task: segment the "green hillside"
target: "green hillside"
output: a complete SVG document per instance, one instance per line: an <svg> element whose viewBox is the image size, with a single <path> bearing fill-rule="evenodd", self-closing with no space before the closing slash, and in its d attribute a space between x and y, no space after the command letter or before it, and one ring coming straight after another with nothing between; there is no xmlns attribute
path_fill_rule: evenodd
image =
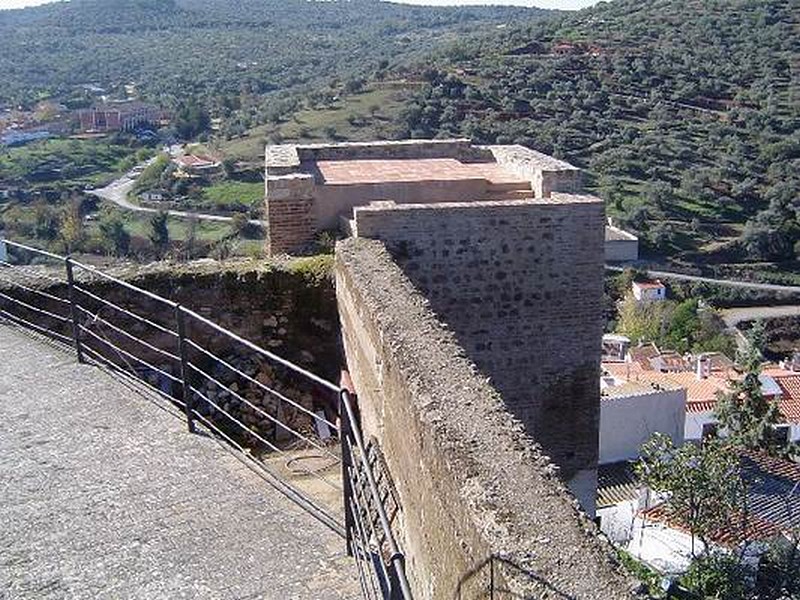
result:
<svg viewBox="0 0 800 600"><path fill-rule="evenodd" d="M692 264L778 261L783 269L794 269L800 235L797 214L800 204L800 1L791 0L617 0L581 12L501 30L493 35L461 41L425 64L426 84L398 115L403 125L401 135L420 137L465 135L486 143L521 143L565 158L589 170L592 187L608 200L609 214L641 235L650 254Z"/></svg>
<svg viewBox="0 0 800 600"><path fill-rule="evenodd" d="M335 76L374 73L408 57L424 55L438 44L500 24L546 12L529 9L495 8L433 8L398 5L372 0L351 0L347 2L310 2L303 0L70 0L22 10L0 11L0 71L3 75L0 102L31 102L39 97L72 95L76 104L82 98L75 86L94 85L114 92L124 84L135 83L139 92L151 100L178 103L187 97L200 98L211 108L235 109L265 93L297 87Z"/></svg>

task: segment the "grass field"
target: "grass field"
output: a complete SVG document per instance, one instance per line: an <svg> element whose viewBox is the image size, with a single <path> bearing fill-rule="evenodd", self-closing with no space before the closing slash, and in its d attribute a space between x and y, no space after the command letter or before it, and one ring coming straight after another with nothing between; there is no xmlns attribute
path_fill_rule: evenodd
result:
<svg viewBox="0 0 800 600"><path fill-rule="evenodd" d="M53 139L13 148L4 148L0 150L0 185L17 186L30 190L45 187L73 188L89 184L97 185L130 168L153 154L152 150L145 148L133 148L126 145L109 143L105 140L85 140Z"/></svg>
<svg viewBox="0 0 800 600"><path fill-rule="evenodd" d="M361 141L377 139L395 139L399 134L396 117L403 104L409 90L375 86L361 93L342 97L330 106L300 110L287 120L280 123L263 125L250 130L242 137L222 142L210 148L220 152L227 157L248 162L259 162L263 160L264 146L270 143L307 143L331 141Z"/></svg>
<svg viewBox="0 0 800 600"><path fill-rule="evenodd" d="M204 195L207 200L217 205L227 206L228 205L239 205L250 206L258 202L263 201L264 195L264 184L259 182L255 183L228 180L215 183L204 189Z"/></svg>

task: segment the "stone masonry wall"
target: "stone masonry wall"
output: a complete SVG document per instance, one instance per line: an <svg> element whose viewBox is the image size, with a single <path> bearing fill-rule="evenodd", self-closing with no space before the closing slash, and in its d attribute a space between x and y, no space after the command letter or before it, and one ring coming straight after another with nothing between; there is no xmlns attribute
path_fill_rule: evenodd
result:
<svg viewBox="0 0 800 600"><path fill-rule="evenodd" d="M500 566L495 571L496 585L518 598L620 599L633 597L635 582L622 572L609 545L598 536L595 526L586 519L519 422L509 414L497 392L465 357L455 337L434 317L425 298L408 279L379 242L354 238L338 244L336 264L337 295L348 366L356 387L365 435L376 437L392 475L401 509L399 542L405 554L414 596L420 599L485 598L490 575L485 561L491 554L502 555L512 567Z"/></svg>
<svg viewBox="0 0 800 600"><path fill-rule="evenodd" d="M311 175L293 174L275 177L268 177L265 184L267 201L265 207L266 244L270 255L286 253L313 239L315 229L313 213L314 195L314 181Z"/></svg>
<svg viewBox="0 0 800 600"><path fill-rule="evenodd" d="M554 194L552 200L461 203L430 205L375 205L355 209L355 224L358 236L383 240L413 283L425 294L434 312L452 329L468 357L488 376L513 414L524 423L529 433L551 458L589 513L593 512L598 447L600 352L602 321L604 211L602 201L592 197Z"/></svg>
<svg viewBox="0 0 800 600"><path fill-rule="evenodd" d="M405 159L450 158L468 162L495 162L530 183L533 196L546 199L554 192L579 192L583 183L580 170L565 162L519 145L503 146L475 146L467 139L444 140L406 140L352 143L267 146L265 153L267 252L272 255L302 250L303 246L312 240L315 232L338 226L342 217L349 218L352 208L374 200L391 199L400 202L429 203L475 200L483 197L485 181L463 181L443 182L434 178L429 182L419 182L413 186L383 184L359 186L329 186L314 176L314 162L324 160Z"/></svg>
<svg viewBox="0 0 800 600"><path fill-rule="evenodd" d="M329 259L312 258L273 264L252 261L210 262L202 261L186 264L162 263L108 269L104 271L158 295L173 300L233 332L334 382L338 379L341 363L336 305ZM126 370L136 368L141 376L166 393L177 396L179 389L172 379L146 367L143 361L172 376L180 374L179 351L175 336L176 318L173 310L163 303L76 268L79 284L91 293L162 326L166 331L155 328L83 293L76 294L86 313L78 313L86 330L81 336L83 345ZM336 397L298 380L284 369L194 318L185 318L185 330L190 339L229 364L310 410L325 410L329 419L335 419ZM188 360L245 397L249 402L307 435L314 435L313 424L307 414L279 403L275 397L194 347L188 347ZM278 440L286 431L276 429L274 422L214 383L191 370L194 387L233 416L259 432L266 439ZM0 280L0 290L57 314L69 315L64 306ZM238 437L242 432L198 396L195 403L202 414L228 426L228 433ZM40 316L0 300L0 310L5 308L20 317L50 327L59 323L42 322ZM67 297L66 285L38 285L33 277L24 282L60 298ZM71 338L70 325L64 324L59 333ZM63 269L45 275L63 280ZM144 346L128 335L146 341ZM108 343L118 346L122 352L115 351ZM42 284L51 281L41 277Z"/></svg>

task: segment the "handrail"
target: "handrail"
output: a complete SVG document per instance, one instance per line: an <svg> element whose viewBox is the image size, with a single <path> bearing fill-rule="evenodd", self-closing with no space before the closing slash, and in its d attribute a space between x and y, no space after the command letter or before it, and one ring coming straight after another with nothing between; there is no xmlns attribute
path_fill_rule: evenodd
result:
<svg viewBox="0 0 800 600"><path fill-rule="evenodd" d="M350 393L347 389L341 389L340 394L341 403L346 415L352 436L358 450L359 457L367 483L369 492L375 505L383 535L389 548L389 561L393 568L400 590L400 598L409 600L413 598L405 571L405 559L397 544L384 508L373 473L368 461L361 431L351 402Z"/></svg>
<svg viewBox="0 0 800 600"><path fill-rule="evenodd" d="M72 341L80 363L87 357L94 363L141 378L143 372L157 375L178 386L177 393L159 390L184 408L189 432L195 432L195 419L238 450L249 455L246 445L256 439L276 453L289 456L276 441L271 441L261 428L257 432L215 395L222 391L269 423L275 432L282 431L342 465L342 488L318 472L303 471L342 491L348 552L356 559L360 584L365 597L389 600L413 600L405 570L405 559L396 541L373 470L350 392L229 330L174 301L119 279L96 268L56 254L0 238L0 250L4 244L60 263L64 270L64 281L47 273L38 274L3 259L2 266L28 277L48 280L42 287L63 286L69 296L65 299L14 281L0 281L22 289L28 296L6 289L0 290L0 314L13 322L62 341ZM296 379L337 396L339 421L335 423L260 381L191 338L193 324L205 326L222 335L233 348L243 348L284 368ZM334 435L338 435L342 453L341 459L321 441L315 441L254 402L243 392L205 370L195 360L198 356L224 367L240 382L247 382L248 389L271 395L316 423L324 423ZM90 291L85 281L75 282L74 269L86 271L137 296L156 301L172 309L167 317L160 316L157 323L104 297L102 291ZM49 302L69 306L69 315L60 315L51 311ZM167 349L158 346L167 339L178 346ZM244 432L244 438L234 434L226 422ZM123 338L140 346L123 345ZM370 549L376 542L378 546L378 556ZM162 368L146 360L143 356L166 367ZM105 307L109 307L102 318L98 312ZM215 414L224 415L224 420L217 422ZM192 380L212 383L193 385ZM139 331L131 330L131 323L137 324ZM382 549L385 544L388 556L385 560ZM92 322L102 326L91 328Z"/></svg>

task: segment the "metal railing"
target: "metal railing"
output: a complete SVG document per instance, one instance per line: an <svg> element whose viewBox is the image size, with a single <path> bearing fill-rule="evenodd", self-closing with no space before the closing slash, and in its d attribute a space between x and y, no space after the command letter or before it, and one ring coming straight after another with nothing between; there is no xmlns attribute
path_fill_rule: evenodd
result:
<svg viewBox="0 0 800 600"><path fill-rule="evenodd" d="M385 506L388 498L380 475L373 470L375 452L362 438L355 402L350 392L232 332L195 311L66 256L59 255L0 238L0 318L73 347L79 362L92 362L143 381L182 409L190 433L200 425L264 468L264 460L277 455L297 462L299 446L327 463L315 469L298 468L303 475L316 478L343 494L344 530L348 553L355 558L363 597L411 600L402 551L398 547ZM341 468L342 484L330 474Z"/></svg>
<svg viewBox="0 0 800 600"><path fill-rule="evenodd" d="M543 596L548 598L568 600L575 597L560 590L541 577L516 563L508 558L495 554L491 554L463 576L459 582L454 595L454 600L506 600L531 598L527 593L523 594L512 590L508 583L509 579L515 579L521 583L529 585L534 583L541 587Z"/></svg>

